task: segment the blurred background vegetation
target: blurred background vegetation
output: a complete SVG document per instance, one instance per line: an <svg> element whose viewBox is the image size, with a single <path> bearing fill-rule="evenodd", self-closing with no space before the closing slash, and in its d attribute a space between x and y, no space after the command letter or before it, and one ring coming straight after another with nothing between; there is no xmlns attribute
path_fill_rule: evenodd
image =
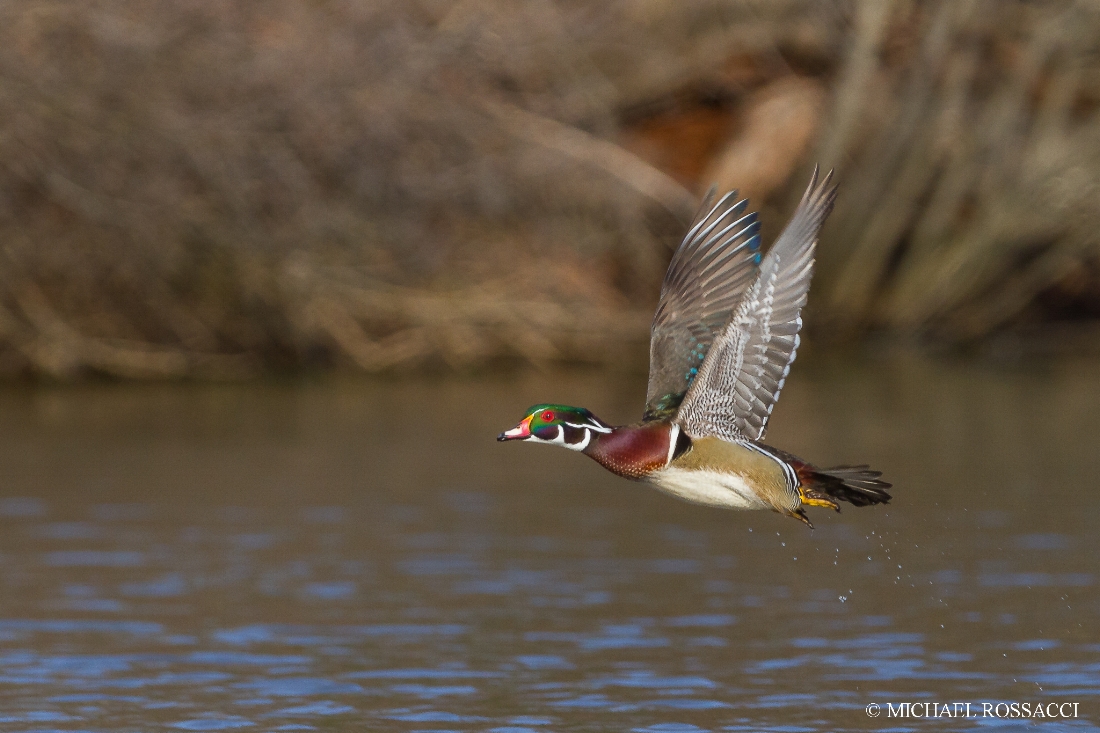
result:
<svg viewBox="0 0 1100 733"><path fill-rule="evenodd" d="M335 366L371 372L420 368L466 369L502 360L644 363L649 320L666 263L706 187L738 188L762 210L766 241L775 235L802 191L814 161L838 170L841 198L824 233L808 323L812 340L877 337L952 347L1004 342L1089 349L1100 340L1100 4L1093 0L698 0L560 0L201 3L167 0L133 3L0 1L0 375L236 378L273 370Z"/></svg>

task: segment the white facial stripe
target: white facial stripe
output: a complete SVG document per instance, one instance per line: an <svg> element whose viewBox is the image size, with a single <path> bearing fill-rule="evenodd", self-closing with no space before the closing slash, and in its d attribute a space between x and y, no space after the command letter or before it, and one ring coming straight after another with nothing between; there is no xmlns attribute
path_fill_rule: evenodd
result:
<svg viewBox="0 0 1100 733"><path fill-rule="evenodd" d="M611 433L612 428L592 423L587 423L579 424L566 422L565 424L577 429L592 430L601 433Z"/></svg>
<svg viewBox="0 0 1100 733"><path fill-rule="evenodd" d="M583 428L584 432L584 439L578 443L572 444L566 444L566 447L572 450L578 451L582 451L587 447L591 440L592 434L591 430L587 428Z"/></svg>

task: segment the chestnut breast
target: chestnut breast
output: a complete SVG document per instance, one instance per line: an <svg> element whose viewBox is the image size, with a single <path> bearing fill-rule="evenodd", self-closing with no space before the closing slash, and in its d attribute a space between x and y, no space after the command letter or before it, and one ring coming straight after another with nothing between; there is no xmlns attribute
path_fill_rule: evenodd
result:
<svg viewBox="0 0 1100 733"><path fill-rule="evenodd" d="M639 479L666 465L669 457L669 445L671 437L671 425L667 422L654 422L618 427L609 433L599 435L584 452L610 471L626 478Z"/></svg>

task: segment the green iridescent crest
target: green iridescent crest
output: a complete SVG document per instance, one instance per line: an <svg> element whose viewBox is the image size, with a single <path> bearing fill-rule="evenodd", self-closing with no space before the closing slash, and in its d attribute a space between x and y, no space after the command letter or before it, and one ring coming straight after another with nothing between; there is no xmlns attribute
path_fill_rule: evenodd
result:
<svg viewBox="0 0 1100 733"><path fill-rule="evenodd" d="M572 433L578 430L589 429L598 432L609 432L612 427L598 419L588 409L558 404L545 403L535 405L528 409L525 418L519 425L526 426L526 433L542 440L554 440L558 435L563 435L562 430Z"/></svg>
<svg viewBox="0 0 1100 733"><path fill-rule="evenodd" d="M546 403L532 406L527 411L527 415L531 420L529 430L534 433L540 428L553 427L560 425L572 425L581 426L589 424L593 417L592 413L584 408L555 404Z"/></svg>

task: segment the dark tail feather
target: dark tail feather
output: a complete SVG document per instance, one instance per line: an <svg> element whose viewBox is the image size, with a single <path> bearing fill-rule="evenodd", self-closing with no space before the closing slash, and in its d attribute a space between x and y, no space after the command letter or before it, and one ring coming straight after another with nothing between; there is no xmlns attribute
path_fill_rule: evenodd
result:
<svg viewBox="0 0 1100 733"><path fill-rule="evenodd" d="M825 469L813 469L807 476L799 477L813 489L826 494L835 499L846 501L858 507L889 502L892 497L886 490L892 487L890 483L880 480L881 472L872 470L866 464L856 466L841 466Z"/></svg>

